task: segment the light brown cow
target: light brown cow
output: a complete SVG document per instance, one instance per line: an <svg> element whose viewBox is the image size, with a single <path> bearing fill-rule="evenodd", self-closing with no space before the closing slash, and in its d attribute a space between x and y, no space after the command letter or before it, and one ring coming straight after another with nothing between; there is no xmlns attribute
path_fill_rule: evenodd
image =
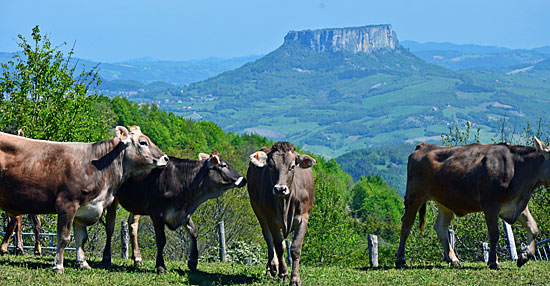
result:
<svg viewBox="0 0 550 286"><path fill-rule="evenodd" d="M314 180L311 168L317 162L308 155L302 155L296 152L294 146L287 142L277 142L270 148L265 146L250 156L249 168L247 174L248 188L251 204L261 226L263 235L267 244L268 252L267 272L274 276L278 273L279 278L286 279L288 275L288 269L283 257L284 248L283 239L288 237L289 233L294 231L294 236L291 247L291 253L293 266L290 285L300 285L299 262L303 242L307 227L310 212L313 206L314 198ZM277 261L274 255L274 248L277 255Z"/></svg>
<svg viewBox="0 0 550 286"><path fill-rule="evenodd" d="M24 255L24 248L22 236L22 215L14 217L8 216L7 219L8 222L2 242L0 246L0 254L3 255L8 253L8 248L9 242L15 231L16 233L17 244L16 247L16 255ZM40 238L41 226L41 221L39 215L30 215L32 222L35 241L34 254L40 256L42 255ZM22 129L19 129L16 135L24 137L24 133Z"/></svg>
<svg viewBox="0 0 550 286"><path fill-rule="evenodd" d="M117 137L105 141L93 143L64 143L29 139L0 132L0 206L11 216L29 213L38 214L58 213L57 228L57 249L54 262L54 271L63 272L64 249L69 242L71 226L74 222L75 243L77 248L76 257L77 264L82 268L90 268L84 257L83 246L87 239L86 226L93 224L100 218L104 209L114 201L114 193L125 180L148 169L165 166L169 159L136 127L131 127L129 132L125 127L119 126L116 129Z"/></svg>
<svg viewBox="0 0 550 286"><path fill-rule="evenodd" d="M492 269L499 269L496 251L499 236L498 221L499 217L511 224L518 220L526 228L528 248L520 254L517 264L519 268L535 254L535 237L540 233L529 211L527 204L534 190L543 185L550 186L550 149L535 137L535 148L517 145L504 144L475 144L451 147L444 147L424 143L420 143L408 158L407 187L405 198L405 213L402 219L400 243L396 256L396 267L405 266L405 244L418 211L420 219L420 229L424 225L427 201L434 201L438 202L439 212L435 225L438 237L444 249L445 260L455 266L460 266L459 261L449 244L448 237L448 227L454 215L461 216L475 212L484 212L489 234L490 248L488 265Z"/></svg>

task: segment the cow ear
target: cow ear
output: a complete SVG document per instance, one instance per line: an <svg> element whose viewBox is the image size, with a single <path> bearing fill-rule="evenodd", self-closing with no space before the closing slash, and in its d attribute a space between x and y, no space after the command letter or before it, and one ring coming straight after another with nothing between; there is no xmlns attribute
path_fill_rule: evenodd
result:
<svg viewBox="0 0 550 286"><path fill-rule="evenodd" d="M216 164L216 165L220 164L220 159L218 155L211 155L210 161L212 164Z"/></svg>
<svg viewBox="0 0 550 286"><path fill-rule="evenodd" d="M116 135L125 145L129 145L130 143L129 131L124 127L122 126L117 126L116 129Z"/></svg>
<svg viewBox="0 0 550 286"><path fill-rule="evenodd" d="M314 166L316 163L315 159L307 155L299 155L299 153L296 157L296 164L300 166L301 168L306 169Z"/></svg>
<svg viewBox="0 0 550 286"><path fill-rule="evenodd" d="M202 161L205 160L206 160L211 156L205 153L201 153L198 155L198 159Z"/></svg>
<svg viewBox="0 0 550 286"><path fill-rule="evenodd" d="M265 152L261 151L257 151L249 156L250 160L251 163L258 167L263 167L266 165L267 161L267 155Z"/></svg>
<svg viewBox="0 0 550 286"><path fill-rule="evenodd" d="M550 148L547 146L541 141L536 137L534 137L534 143L536 150L543 154L546 159L550 159Z"/></svg>
<svg viewBox="0 0 550 286"><path fill-rule="evenodd" d="M19 129L17 133L18 136L25 137L24 132L22 129Z"/></svg>

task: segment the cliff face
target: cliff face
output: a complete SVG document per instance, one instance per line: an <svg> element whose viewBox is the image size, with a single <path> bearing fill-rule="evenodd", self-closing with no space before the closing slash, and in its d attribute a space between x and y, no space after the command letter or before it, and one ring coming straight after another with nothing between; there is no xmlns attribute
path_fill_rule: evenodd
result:
<svg viewBox="0 0 550 286"><path fill-rule="evenodd" d="M377 25L348 28L339 28L315 30L295 31L290 31L284 38L284 44L288 44L292 42L297 42L316 52L334 52L345 51L355 53L371 53L378 50L386 49L393 50L399 47L399 43L396 34L392 31L392 27L389 25Z"/></svg>

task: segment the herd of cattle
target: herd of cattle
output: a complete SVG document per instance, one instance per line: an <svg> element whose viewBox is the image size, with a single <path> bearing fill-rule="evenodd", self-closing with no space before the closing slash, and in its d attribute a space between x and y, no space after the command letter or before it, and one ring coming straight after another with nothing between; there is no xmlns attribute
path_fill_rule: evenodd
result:
<svg viewBox="0 0 550 286"><path fill-rule="evenodd" d="M5 237L0 248L2 254L7 253L7 244L17 224L21 224L20 214L57 214L57 248L53 267L56 272L63 272L64 249L69 243L71 226L74 230L77 264L84 269L91 268L86 261L83 248L88 238L87 227L98 221L106 209L107 241L103 255L103 264L111 264L111 239L114 229L116 210L119 204L131 213L130 231L134 262L140 265L142 261L137 242L137 230L140 215L149 215L153 222L157 246L156 269L158 273L166 272L162 250L166 243L165 226L173 230L185 224L191 236L192 243L188 265L191 270L196 270L198 260L197 235L191 216L199 205L209 199L217 197L230 188L248 186L250 201L261 227L268 251L267 273L285 279L289 274L284 258L284 239L294 232L290 252L292 259L291 285L300 285L299 266L302 245L314 199L314 182L311 167L317 163L311 156L297 153L293 145L287 142L278 142L270 147L265 146L251 155L246 179L216 152L200 154L198 160L181 159L167 156L136 126L126 128L118 125L115 138L95 143L65 143L37 140L0 132L0 206L10 217ZM518 266L522 265L535 255L535 238L539 232L536 224L529 212L527 204L534 190L541 185L550 186L550 149L535 137L535 147L505 144L475 144L447 148L421 142L409 157L404 211L400 241L395 263L398 268L405 265L405 243L418 212L420 219L420 229L424 226L427 201L436 201L440 210L434 227L444 250L444 258L454 266L460 266L459 261L449 244L448 227L454 214L461 216L474 212L484 212L490 238L489 268L499 268L496 252L499 217L510 223L518 220L527 229L528 247L519 255ZM33 215L36 236L40 234L40 218ZM40 254L40 244L37 238L35 253Z"/></svg>

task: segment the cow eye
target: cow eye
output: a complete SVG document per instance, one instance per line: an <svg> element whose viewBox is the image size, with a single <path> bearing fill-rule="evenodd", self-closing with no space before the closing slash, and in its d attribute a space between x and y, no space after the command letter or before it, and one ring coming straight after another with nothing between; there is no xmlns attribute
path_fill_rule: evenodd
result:
<svg viewBox="0 0 550 286"><path fill-rule="evenodd" d="M226 168L227 166L227 164L223 163L222 162L219 166L222 168Z"/></svg>
<svg viewBox="0 0 550 286"><path fill-rule="evenodd" d="M140 141L139 144L143 146L147 146L148 144L148 142L146 141Z"/></svg>

